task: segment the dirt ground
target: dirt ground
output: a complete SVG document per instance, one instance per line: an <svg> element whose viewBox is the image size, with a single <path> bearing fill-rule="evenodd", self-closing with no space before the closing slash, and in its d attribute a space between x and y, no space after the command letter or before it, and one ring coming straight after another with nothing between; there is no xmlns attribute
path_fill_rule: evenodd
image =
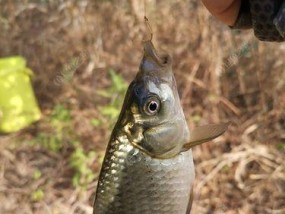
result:
<svg viewBox="0 0 285 214"><path fill-rule="evenodd" d="M122 101L123 85L120 81L114 89L115 80L110 77L110 69L115 72L115 78L122 77L128 85L136 74L142 55L142 41L145 35L145 27L143 22L144 10L143 1L127 0L81 0L50 0L32 1L0 0L0 57L20 55L26 58L28 66L34 71L33 85L42 113L42 120L19 132L0 136L0 213L45 214L91 214L99 169L111 130ZM198 0L185 1L163 0L146 0L146 12L152 26L155 46L172 54L175 74L185 114L190 127L213 122L231 121L232 124L226 134L211 142L194 148L194 156L196 167L195 195L192 214L285 214L285 155L285 43L263 43L254 38L253 31L243 31L231 30L213 18ZM113 87L113 95L102 95Z"/></svg>

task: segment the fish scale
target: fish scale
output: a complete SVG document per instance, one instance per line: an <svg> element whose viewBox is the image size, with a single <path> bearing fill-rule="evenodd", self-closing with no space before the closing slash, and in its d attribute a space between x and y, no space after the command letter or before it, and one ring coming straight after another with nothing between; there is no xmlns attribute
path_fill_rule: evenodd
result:
<svg viewBox="0 0 285 214"><path fill-rule="evenodd" d="M98 199L98 208L102 210L95 213L121 214L136 213L138 214L143 213L145 214L150 213L184 213L188 205L190 194L188 190L191 186L191 181L194 175L193 166L192 151L188 150L171 159L153 159L138 149L130 145L125 137L125 141L116 140L110 143L110 147L106 154L105 167L101 170L102 178L98 184L98 192L103 194ZM120 174L120 178L113 175ZM158 179L164 182L157 182ZM131 158L127 157L131 154ZM169 197L165 198L166 194Z"/></svg>

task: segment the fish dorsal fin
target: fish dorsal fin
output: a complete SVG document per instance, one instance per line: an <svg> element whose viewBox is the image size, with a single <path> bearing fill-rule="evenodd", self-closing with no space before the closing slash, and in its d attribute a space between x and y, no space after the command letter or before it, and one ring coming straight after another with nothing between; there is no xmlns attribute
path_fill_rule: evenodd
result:
<svg viewBox="0 0 285 214"><path fill-rule="evenodd" d="M197 127L193 129L190 133L190 139L188 143L184 144L183 148L186 150L187 150L195 146L214 139L219 136L221 135L227 130L230 123L229 121L228 123L210 124L202 126Z"/></svg>

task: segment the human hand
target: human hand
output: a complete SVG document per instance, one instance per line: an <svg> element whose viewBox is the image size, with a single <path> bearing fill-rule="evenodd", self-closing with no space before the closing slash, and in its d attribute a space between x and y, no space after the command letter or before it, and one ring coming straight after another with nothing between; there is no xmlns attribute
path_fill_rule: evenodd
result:
<svg viewBox="0 0 285 214"><path fill-rule="evenodd" d="M285 0L262 0L264 1L256 0L202 0L203 3L208 10L216 17L227 25L236 29L246 29L253 28L255 36L262 41L275 41L280 42L285 41Z"/></svg>
<svg viewBox="0 0 285 214"><path fill-rule="evenodd" d="M230 26L233 26L235 23L239 13L239 11L241 4L241 0L202 0L202 1L205 6L209 11L211 13L220 20L226 24Z"/></svg>

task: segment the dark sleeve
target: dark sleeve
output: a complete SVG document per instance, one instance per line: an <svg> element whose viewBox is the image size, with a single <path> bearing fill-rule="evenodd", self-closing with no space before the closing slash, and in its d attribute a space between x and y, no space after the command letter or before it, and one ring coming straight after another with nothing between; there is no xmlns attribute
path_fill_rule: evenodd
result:
<svg viewBox="0 0 285 214"><path fill-rule="evenodd" d="M285 37L285 0L283 0L283 2L280 9L279 9L278 13L274 18L273 22L280 34L284 39Z"/></svg>
<svg viewBox="0 0 285 214"><path fill-rule="evenodd" d="M236 22L232 28L235 29L247 29L252 28L252 17L251 17L249 1L247 0L241 0L241 5L237 20L236 21Z"/></svg>
<svg viewBox="0 0 285 214"><path fill-rule="evenodd" d="M285 25L285 0L241 0L241 5L239 13L237 20L235 24L232 28L235 29L246 29L253 28L255 36L262 41L279 41L277 42L285 41L284 33Z"/></svg>

